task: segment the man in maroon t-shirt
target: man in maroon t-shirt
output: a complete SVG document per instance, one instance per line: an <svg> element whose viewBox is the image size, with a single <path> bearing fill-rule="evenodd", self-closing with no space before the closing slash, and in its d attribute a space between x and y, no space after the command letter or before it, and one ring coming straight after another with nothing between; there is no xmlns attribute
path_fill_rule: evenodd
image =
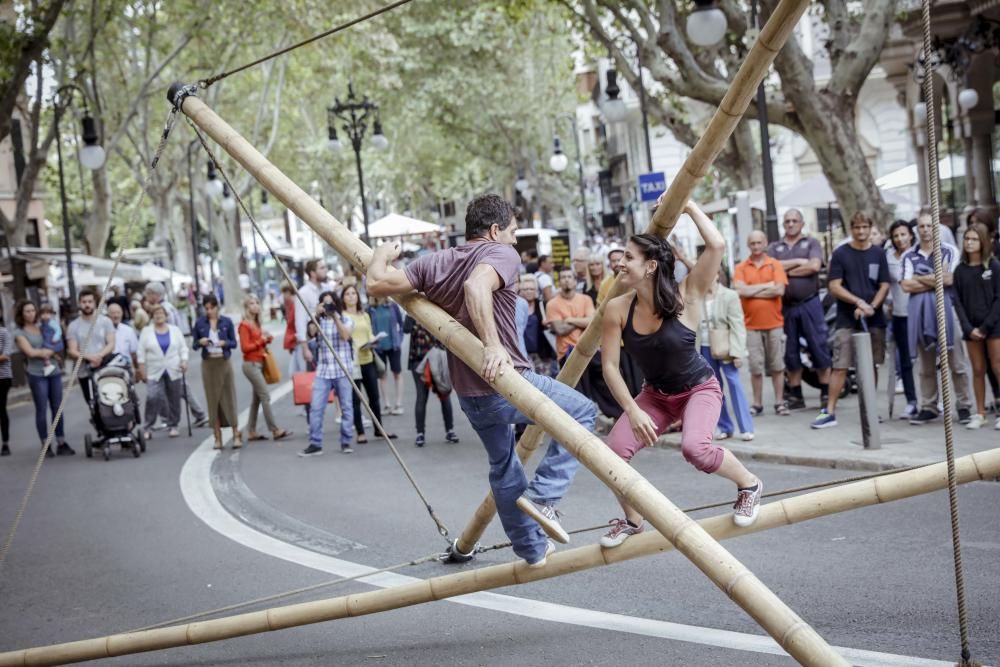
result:
<svg viewBox="0 0 1000 667"><path fill-rule="evenodd" d="M490 464L490 483L501 522L516 554L535 567L541 567L554 546L545 536L539 524L517 507L516 501L525 494L546 519L546 531L568 542L568 536L559 525L555 507L570 485L580 463L558 443L552 441L529 486L516 453L513 425L532 422L489 384L512 367L588 430L592 430L597 410L590 399L554 379L533 373L531 362L520 352L515 321L516 286L521 260L514 247L517 225L512 207L498 195L486 194L473 200L466 211L466 245L430 253L417 259L400 272L390 265L399 253L398 244L384 244L375 250L367 272L368 296L385 297L420 291L478 337L484 344L483 366L476 372L454 355L450 355L450 376L462 408L486 448ZM454 543L451 548L451 556L466 560L472 554L461 554Z"/></svg>

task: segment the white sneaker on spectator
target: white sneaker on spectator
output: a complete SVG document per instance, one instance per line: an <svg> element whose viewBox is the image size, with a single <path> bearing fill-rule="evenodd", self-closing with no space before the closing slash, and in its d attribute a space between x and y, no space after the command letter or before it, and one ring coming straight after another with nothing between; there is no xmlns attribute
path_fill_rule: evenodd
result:
<svg viewBox="0 0 1000 667"><path fill-rule="evenodd" d="M749 442L754 440L755 434L751 432L746 432L741 434L741 439L746 442Z"/></svg>
<svg viewBox="0 0 1000 667"><path fill-rule="evenodd" d="M969 422L965 424L965 428L971 430L977 430L987 423L986 417L983 415L975 414L970 417Z"/></svg>

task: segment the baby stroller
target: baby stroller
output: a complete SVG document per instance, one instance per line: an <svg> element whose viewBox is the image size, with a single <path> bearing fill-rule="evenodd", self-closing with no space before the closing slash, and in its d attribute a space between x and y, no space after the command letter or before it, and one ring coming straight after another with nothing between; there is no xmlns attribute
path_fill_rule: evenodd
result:
<svg viewBox="0 0 1000 667"><path fill-rule="evenodd" d="M102 450L105 461L110 460L112 445L119 444L123 450L130 449L136 459L147 449L142 432L137 399L127 358L120 354L115 354L99 369L94 371L90 379L92 386L90 410L92 423L97 433L96 441L89 433L84 436L85 455L92 458L94 449Z"/></svg>

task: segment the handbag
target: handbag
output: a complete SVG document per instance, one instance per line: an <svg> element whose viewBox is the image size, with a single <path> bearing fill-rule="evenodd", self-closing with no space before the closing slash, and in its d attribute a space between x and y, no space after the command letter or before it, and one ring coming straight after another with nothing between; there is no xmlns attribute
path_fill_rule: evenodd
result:
<svg viewBox="0 0 1000 667"><path fill-rule="evenodd" d="M729 334L728 328L716 328L714 325L714 318L708 314L707 302L703 299L703 312L709 324L709 337L708 344L712 358L718 360L725 360L731 357Z"/></svg>
<svg viewBox="0 0 1000 667"><path fill-rule="evenodd" d="M278 384L281 380L281 373L274 356L269 350L265 350L262 365L262 370L264 379L267 384Z"/></svg>
<svg viewBox="0 0 1000 667"><path fill-rule="evenodd" d="M294 373L292 377L293 387L293 401L295 405L310 405L312 400L312 393L314 381L316 374L314 370ZM333 402L336 393L331 389L327 403Z"/></svg>
<svg viewBox="0 0 1000 667"><path fill-rule="evenodd" d="M387 369L384 361L376 350L372 350L373 357L376 368L377 374L380 379L385 378Z"/></svg>

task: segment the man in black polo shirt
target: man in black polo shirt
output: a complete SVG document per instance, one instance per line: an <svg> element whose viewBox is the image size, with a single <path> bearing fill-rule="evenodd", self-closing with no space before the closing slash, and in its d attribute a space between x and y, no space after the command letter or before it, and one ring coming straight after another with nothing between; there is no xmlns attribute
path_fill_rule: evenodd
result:
<svg viewBox="0 0 1000 667"><path fill-rule="evenodd" d="M881 248L871 245L870 234L875 222L865 212L857 212L850 219L851 241L836 248L831 258L829 270L829 291L837 300L837 316L831 342L832 354L829 397L826 405L811 426L814 430L838 426L835 411L840 393L846 381L848 369L855 365L851 335L866 328L870 334L873 362L877 381L877 368L884 361L886 322L882 307L889 290L890 281L886 254Z"/></svg>
<svg viewBox="0 0 1000 667"><path fill-rule="evenodd" d="M789 409L801 409L806 407L801 388L802 373L801 348L800 340L804 338L814 368L817 372L821 390L821 404L826 405L831 361L825 317L819 294L819 272L821 267L823 252L818 240L803 234L804 222L800 211L793 208L786 212L783 219L784 237L768 246L768 254L782 264L789 281L784 293L782 306L786 339L784 359L787 372L787 385L786 397Z"/></svg>

